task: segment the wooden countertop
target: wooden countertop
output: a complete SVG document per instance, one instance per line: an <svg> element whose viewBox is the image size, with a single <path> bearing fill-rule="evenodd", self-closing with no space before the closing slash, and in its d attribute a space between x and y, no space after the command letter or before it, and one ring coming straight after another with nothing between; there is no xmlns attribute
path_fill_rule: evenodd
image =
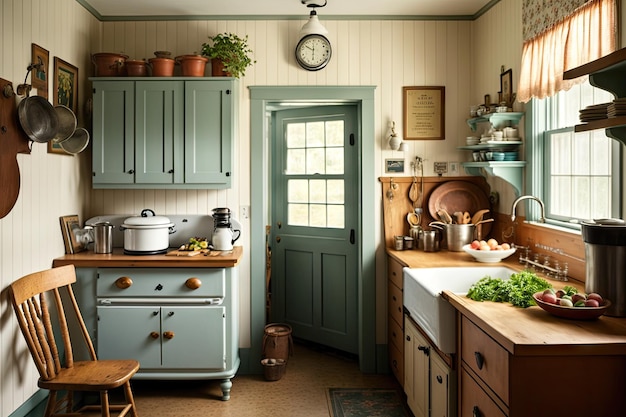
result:
<svg viewBox="0 0 626 417"><path fill-rule="evenodd" d="M125 255L122 248L115 248L112 254L97 254L91 251L87 251L74 254L68 254L53 260L53 267L72 264L76 267L167 267L175 268L188 267L210 268L233 267L237 265L241 258L243 251L241 246L234 246L233 251L216 253L213 252L209 255L201 254L194 256L171 256L163 254L159 255Z"/></svg>
<svg viewBox="0 0 626 417"><path fill-rule="evenodd" d="M508 303L478 302L445 290L443 295L458 311L471 320L497 341L512 354L521 355L626 355L626 318L602 316L596 320L587 321L579 320L570 320L553 316L535 305L524 309L513 306ZM463 252L425 252L418 250L396 251L388 247L387 254L410 268L431 267L466 267L485 266L490 264L476 262L470 255ZM504 265L521 271L524 267L517 262L518 257L514 255L503 262L491 265ZM571 281L567 284L584 290L584 283ZM557 288L562 287L565 283L547 279Z"/></svg>

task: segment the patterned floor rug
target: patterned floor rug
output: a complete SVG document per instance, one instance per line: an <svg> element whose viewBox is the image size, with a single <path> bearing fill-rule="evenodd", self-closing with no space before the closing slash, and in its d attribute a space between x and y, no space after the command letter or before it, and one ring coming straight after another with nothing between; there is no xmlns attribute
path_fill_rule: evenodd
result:
<svg viewBox="0 0 626 417"><path fill-rule="evenodd" d="M404 403L403 397L400 391L393 389L363 388L365 389L353 388L329 388L327 391L330 413L331 417L408 417L409 414Z"/></svg>

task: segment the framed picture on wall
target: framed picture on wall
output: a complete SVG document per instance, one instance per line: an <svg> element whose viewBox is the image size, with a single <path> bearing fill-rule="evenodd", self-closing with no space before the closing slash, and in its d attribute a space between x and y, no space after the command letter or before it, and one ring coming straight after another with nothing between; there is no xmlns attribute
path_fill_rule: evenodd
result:
<svg viewBox="0 0 626 417"><path fill-rule="evenodd" d="M403 87L403 105L404 139L409 140L441 140L445 139L445 87L441 86L417 86L415 87Z"/></svg>
<svg viewBox="0 0 626 417"><path fill-rule="evenodd" d="M513 100L512 99L513 95L512 88L512 71L510 68L508 71L502 72L500 76L501 96L501 100L507 104L507 107L511 105Z"/></svg>
<svg viewBox="0 0 626 417"><path fill-rule="evenodd" d="M78 215L69 215L60 217L60 223L62 235L65 247L66 254L71 254L79 252L82 250L81 246L75 236L74 231L80 228Z"/></svg>
<svg viewBox="0 0 626 417"><path fill-rule="evenodd" d="M385 159L385 172L388 173L404 173L405 169L404 167L405 163L404 159L394 159L388 158L390 159Z"/></svg>
<svg viewBox="0 0 626 417"><path fill-rule="evenodd" d="M54 88L53 105L63 105L71 109L76 115L78 110L78 68L55 56L54 61Z"/></svg>
<svg viewBox="0 0 626 417"><path fill-rule="evenodd" d="M34 43L32 43L31 54L31 63L32 67L31 74L31 83L32 87L37 89L37 95L48 99L49 68L49 51Z"/></svg>

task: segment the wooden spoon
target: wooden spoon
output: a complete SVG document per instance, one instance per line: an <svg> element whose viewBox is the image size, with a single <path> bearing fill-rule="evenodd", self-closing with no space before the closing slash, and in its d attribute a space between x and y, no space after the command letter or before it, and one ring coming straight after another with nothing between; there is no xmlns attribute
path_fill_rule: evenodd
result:
<svg viewBox="0 0 626 417"><path fill-rule="evenodd" d="M486 214L491 210L487 209L481 209L474 214L471 219L471 224L475 224L480 221L481 221L485 214Z"/></svg>
<svg viewBox="0 0 626 417"><path fill-rule="evenodd" d="M452 219L449 213L444 209L439 209L437 212L438 215L441 221L447 224L451 224L452 223Z"/></svg>

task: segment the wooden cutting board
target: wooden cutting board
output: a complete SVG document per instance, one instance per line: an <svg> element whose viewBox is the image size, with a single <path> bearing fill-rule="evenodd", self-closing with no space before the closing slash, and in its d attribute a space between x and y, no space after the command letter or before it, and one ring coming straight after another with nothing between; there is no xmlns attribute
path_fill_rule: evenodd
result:
<svg viewBox="0 0 626 417"><path fill-rule="evenodd" d="M174 256L189 257L198 255L204 252L202 251L190 251L174 250L167 253L166 252L166 256Z"/></svg>

